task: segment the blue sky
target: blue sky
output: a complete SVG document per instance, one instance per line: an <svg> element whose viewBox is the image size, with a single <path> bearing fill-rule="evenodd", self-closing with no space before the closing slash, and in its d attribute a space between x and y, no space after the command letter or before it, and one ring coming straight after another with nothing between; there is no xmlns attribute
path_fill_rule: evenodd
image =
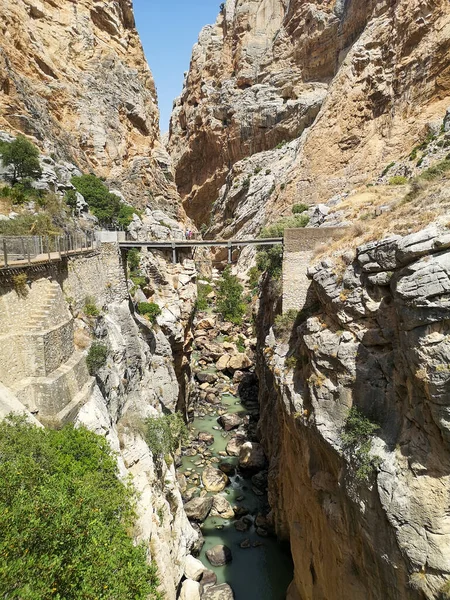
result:
<svg viewBox="0 0 450 600"><path fill-rule="evenodd" d="M179 0L134 0L134 8L136 24L143 44L145 53L156 83L161 117L161 129L163 133L168 130L169 120L173 101L181 92L183 80L183 73L188 70L191 56L192 46L196 43L200 30L204 25L214 23L219 12L220 0L194 0L190 2Z"/></svg>

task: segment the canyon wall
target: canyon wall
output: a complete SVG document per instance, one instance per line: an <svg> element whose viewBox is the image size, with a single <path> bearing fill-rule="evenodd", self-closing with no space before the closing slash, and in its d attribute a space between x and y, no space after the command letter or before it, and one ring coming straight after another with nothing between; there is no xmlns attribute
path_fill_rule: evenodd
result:
<svg viewBox="0 0 450 600"><path fill-rule="evenodd" d="M5 0L0 7L0 33L2 40L0 52L0 129L12 134L25 133L47 154L75 163L82 170L106 179L111 188L121 191L129 201L137 206L170 207L174 214L178 211L177 195L168 157L160 142L156 90L135 26L131 0L112 2L93 0L55 2L51 0Z"/></svg>
<svg viewBox="0 0 450 600"><path fill-rule="evenodd" d="M193 52L190 69L172 115L169 147L176 169L176 180L187 211L197 222L209 224L214 235L220 232L228 236L260 230L262 224L300 199L309 204L326 201L334 195L370 181L390 162L409 152L445 114L449 98L448 56L450 45L450 9L446 0L372 0L362 3L355 0L327 0L320 2L272 0L228 0L214 25L203 28Z"/></svg>
<svg viewBox="0 0 450 600"><path fill-rule="evenodd" d="M450 576L448 503L450 462L448 453L450 380L448 364L449 351L450 237L447 227L430 226L419 232L368 243L343 254L345 262L329 258L319 260L309 269L311 304L295 316L273 319L279 308L279 287L264 279L257 320L261 418L259 427L266 453L270 457L269 488L273 522L279 535L290 540L296 572L289 598L316 600L351 598L355 600L448 598Z"/></svg>

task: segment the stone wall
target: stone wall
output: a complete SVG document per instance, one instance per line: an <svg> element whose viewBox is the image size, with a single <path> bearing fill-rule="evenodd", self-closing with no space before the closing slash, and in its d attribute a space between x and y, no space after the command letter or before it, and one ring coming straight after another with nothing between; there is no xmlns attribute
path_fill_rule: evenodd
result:
<svg viewBox="0 0 450 600"><path fill-rule="evenodd" d="M310 306L314 302L315 296L311 287L311 282L307 275L308 269L315 254L324 248L326 244L344 234L346 228L315 228L289 229L285 230L284 235L283 274L283 288L282 309L284 313L292 309L299 311Z"/></svg>

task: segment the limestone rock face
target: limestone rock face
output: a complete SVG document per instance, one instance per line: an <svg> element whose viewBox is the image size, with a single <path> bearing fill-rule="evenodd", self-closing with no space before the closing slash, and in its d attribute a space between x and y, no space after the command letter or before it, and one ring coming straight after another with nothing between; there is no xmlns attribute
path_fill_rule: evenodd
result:
<svg viewBox="0 0 450 600"><path fill-rule="evenodd" d="M42 150L75 163L85 171L94 171L97 176L105 177L111 188L121 191L127 200L139 206L145 206L150 191L156 204L159 196L176 199L170 160L159 139L158 111L155 87L135 26L131 0L120 0L111 3L92 0L50 2L39 0L5 0L0 7L0 30L2 41L0 60L0 129L15 134L21 132L32 137Z"/></svg>
<svg viewBox="0 0 450 600"><path fill-rule="evenodd" d="M228 0L214 25L203 28L193 52L190 69L172 115L169 150L174 160L177 181L187 212L199 222L208 222L208 211L220 211L220 217L213 224L216 232L237 218L240 229L251 220L260 221L266 211L271 216L296 201L321 202L366 180L380 171L380 167L410 151L413 145L427 134L428 127L445 116L448 103L450 81L447 56L450 42L450 7L445 0L434 2L418 0L369 0L365 2L326 0L261 0ZM289 161L277 154L276 147L296 139ZM250 156L256 157L254 163L242 164ZM281 169L277 166L281 157L286 162Z"/></svg>
<svg viewBox="0 0 450 600"><path fill-rule="evenodd" d="M309 270L318 310L293 331L290 345L297 364L293 370L286 365L286 344L277 342L272 331L274 299L266 286L257 328L260 333L257 367L260 382L261 432L263 445L270 460L268 483L274 524L279 535L289 537L295 566L295 580L289 591L292 598L363 599L411 600L440 597L450 573L450 526L448 513L450 417L449 323L450 273L447 227L431 226L417 233L386 238L360 246L342 274L333 259L322 259ZM351 407L379 427L369 441L365 457L347 446L343 436ZM369 467L367 474L359 470L362 463ZM270 350L263 353L264 343Z"/></svg>

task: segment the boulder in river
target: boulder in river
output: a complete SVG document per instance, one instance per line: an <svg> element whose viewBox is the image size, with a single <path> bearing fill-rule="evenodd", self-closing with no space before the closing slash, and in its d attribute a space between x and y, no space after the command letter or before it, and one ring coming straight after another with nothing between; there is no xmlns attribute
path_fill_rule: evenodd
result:
<svg viewBox="0 0 450 600"><path fill-rule="evenodd" d="M221 371L225 371L227 368L231 358L229 354L224 354L217 360L216 365L217 370Z"/></svg>
<svg viewBox="0 0 450 600"><path fill-rule="evenodd" d="M202 383L215 383L217 380L217 375L213 373L205 372L201 371L203 372L200 372L196 373L196 379Z"/></svg>
<svg viewBox="0 0 450 600"><path fill-rule="evenodd" d="M208 465L202 473L202 481L204 486L207 491L214 492L219 492L223 490L229 482L228 477L221 471L217 469L210 465Z"/></svg>
<svg viewBox="0 0 450 600"><path fill-rule="evenodd" d="M207 587L203 593L202 600L234 600L234 595L231 587L228 584L224 583L223 584Z"/></svg>
<svg viewBox="0 0 450 600"><path fill-rule="evenodd" d="M234 371L239 370L244 370L250 368L253 364L252 360L244 353L239 353L232 356L231 357L227 365L227 369Z"/></svg>
<svg viewBox="0 0 450 600"><path fill-rule="evenodd" d="M214 442L214 436L211 434L207 432L199 432L197 438L199 442L202 442L209 446L213 444Z"/></svg>
<svg viewBox="0 0 450 600"><path fill-rule="evenodd" d="M248 531L251 525L251 521L247 518L244 517L234 522L234 526L236 530L241 532Z"/></svg>
<svg viewBox="0 0 450 600"><path fill-rule="evenodd" d="M253 471L258 471L262 469L266 466L266 458L261 444L254 442L246 442L241 445L239 452L239 466L241 469Z"/></svg>
<svg viewBox="0 0 450 600"><path fill-rule="evenodd" d="M241 446L246 442L246 437L243 435L237 435L237 436L231 439L227 444L226 449L226 453L231 456L239 456Z"/></svg>
<svg viewBox="0 0 450 600"><path fill-rule="evenodd" d="M214 566L222 566L232 561L232 554L230 549L225 545L221 545L219 544L206 551L206 556L210 563Z"/></svg>
<svg viewBox="0 0 450 600"><path fill-rule="evenodd" d="M198 582L191 579L186 579L182 584L180 593L179 600L200 600L201 596L200 594L201 590L201 586Z"/></svg>
<svg viewBox="0 0 450 600"><path fill-rule="evenodd" d="M200 580L203 574L207 570L201 561L189 554L186 558L185 563L184 574L186 578L196 581Z"/></svg>
<svg viewBox="0 0 450 600"><path fill-rule="evenodd" d="M210 512L211 516L215 516L220 517L224 519L231 519L235 517L234 509L225 497L220 495L214 496L211 514Z"/></svg>
<svg viewBox="0 0 450 600"><path fill-rule="evenodd" d="M232 413L233 414L225 414L221 416L218 420L221 426L227 431L229 431L240 426L243 422L243 419L236 414Z"/></svg>
<svg viewBox="0 0 450 600"><path fill-rule="evenodd" d="M217 582L217 576L212 570L206 569L203 573L200 581L203 587L204 586L215 585Z"/></svg>
<svg viewBox="0 0 450 600"><path fill-rule="evenodd" d="M203 498L195 498L186 503L184 507L187 517L191 520L199 522L203 522L207 517L212 507L213 502L213 498L209 497L205 497Z"/></svg>
<svg viewBox="0 0 450 600"><path fill-rule="evenodd" d="M234 464L230 462L224 461L219 463L218 468L227 475L232 477L235 473L236 468Z"/></svg>

